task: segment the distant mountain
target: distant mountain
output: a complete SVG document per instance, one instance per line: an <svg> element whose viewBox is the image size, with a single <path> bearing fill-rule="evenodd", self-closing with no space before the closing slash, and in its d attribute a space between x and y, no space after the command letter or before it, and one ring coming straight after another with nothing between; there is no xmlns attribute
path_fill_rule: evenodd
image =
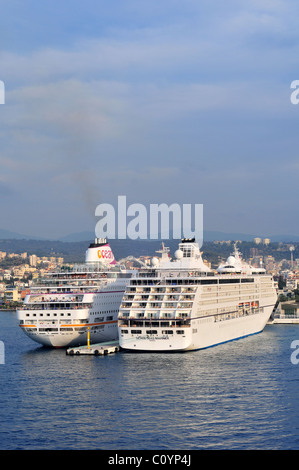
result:
<svg viewBox="0 0 299 470"><path fill-rule="evenodd" d="M4 229L0 229L0 239L16 239L34 240L45 239L41 237L27 236L29 235L20 234L16 232L9 231Z"/></svg>
<svg viewBox="0 0 299 470"><path fill-rule="evenodd" d="M94 240L95 236L95 232L83 231L84 232L74 233L58 238L59 241L68 242L73 242L86 241L90 241Z"/></svg>
<svg viewBox="0 0 299 470"><path fill-rule="evenodd" d="M293 242L299 242L299 235L289 235L285 234L279 235L273 235L269 234L267 237L262 235L257 234L253 235L251 234L237 233L233 232L229 233L217 231L204 231L204 241L208 242L218 240L228 241L229 240L235 241L236 240L251 242L255 237L266 238L270 238L271 242L284 242L288 243ZM29 240L49 240L65 242L88 242L94 240L95 236L95 231L85 231L69 234L61 237L53 238L47 238L39 236L32 236L21 234L3 229L0 229L0 239ZM142 241L152 241L148 239Z"/></svg>
<svg viewBox="0 0 299 470"><path fill-rule="evenodd" d="M204 231L204 241L210 241L221 240L226 241L230 240L235 241L235 240L246 241L251 242L255 238L259 237L263 239L264 238L269 238L271 242L299 242L299 235L270 235L272 234L266 236L257 234L253 235L252 234L236 233L227 233L215 231Z"/></svg>
<svg viewBox="0 0 299 470"><path fill-rule="evenodd" d="M85 258L85 253L90 243L94 237L87 232L89 239L80 241L38 240L22 238L24 239L0 239L0 250L9 253L20 253L35 254L40 257L47 256L63 257L66 263L72 263L83 262ZM109 239L115 258L120 260L128 256L155 256L157 250L161 249L161 240L111 240ZM231 244L214 244L213 240L209 241L205 239L203 245L204 257L217 265L219 256L224 259L230 255L232 247ZM287 245L278 250L278 245L266 245L260 244L258 248L260 254L267 255L275 254L275 258L281 259L290 257L290 253ZM241 249L242 253L245 258L250 257L250 248L255 246L252 239L248 243L245 239ZM170 250L170 255L173 257L178 245L179 240L165 240L165 244ZM294 259L299 258L299 242L292 241L297 251L294 252ZM218 239L224 240L227 235L217 231ZM233 236L226 239L237 240L243 238ZM84 232L81 236L85 238Z"/></svg>
<svg viewBox="0 0 299 470"><path fill-rule="evenodd" d="M299 242L299 236L291 235L279 235L275 236L271 236L269 237L272 242L284 242L288 243L293 242Z"/></svg>
<svg viewBox="0 0 299 470"><path fill-rule="evenodd" d="M215 231L204 231L204 241L209 241L222 240L226 241L230 240L235 241L235 240L246 241L252 241L255 236L249 234L239 233L227 233Z"/></svg>
<svg viewBox="0 0 299 470"><path fill-rule="evenodd" d="M269 238L273 242L299 242L299 236L289 235L285 235L265 236L240 233L229 233L214 231L204 231L204 241L208 242L210 241L221 240L226 241L230 240L235 241L235 240L246 241L251 242L255 237L265 238ZM95 232L84 231L86 232L73 233L65 236L58 239L60 241L70 242L87 241L92 241L95 237ZM147 241L146 239L142 241Z"/></svg>
<svg viewBox="0 0 299 470"><path fill-rule="evenodd" d="M235 233L226 233L214 231L205 231L204 234L204 241L225 240L231 240L252 241L254 237L253 235ZM83 231L85 232L74 233L61 237L59 237L59 241L71 242L80 241L87 241L95 239L95 232ZM155 241L149 239L147 240L141 240L144 241ZM164 238L160 237L158 238L161 240Z"/></svg>

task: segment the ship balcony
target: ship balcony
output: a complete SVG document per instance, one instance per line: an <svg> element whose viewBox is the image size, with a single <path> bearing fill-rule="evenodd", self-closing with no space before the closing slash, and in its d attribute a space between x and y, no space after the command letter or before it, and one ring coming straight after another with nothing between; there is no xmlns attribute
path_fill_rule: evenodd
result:
<svg viewBox="0 0 299 470"><path fill-rule="evenodd" d="M158 304L158 302L149 302L146 304L148 308L161 308L161 300Z"/></svg>
<svg viewBox="0 0 299 470"><path fill-rule="evenodd" d="M130 294L132 293L133 295L136 291L136 286L127 285L129 286L126 287L126 293Z"/></svg>
<svg viewBox="0 0 299 470"><path fill-rule="evenodd" d="M194 294L190 295L191 294L184 294L186 295L181 295L179 300L181 301L190 300L194 300Z"/></svg>
<svg viewBox="0 0 299 470"><path fill-rule="evenodd" d="M147 301L148 299L148 294L144 295L135 295L135 297L134 297L133 296L132 301L133 299L134 298L134 302L135 301Z"/></svg>
<svg viewBox="0 0 299 470"><path fill-rule="evenodd" d="M176 302L163 302L161 306L161 308L168 308L172 309L176 308Z"/></svg>
<svg viewBox="0 0 299 470"><path fill-rule="evenodd" d="M188 301L184 302L180 301L177 306L178 309L182 308L185 309L189 308L191 309L193 305L193 303L191 302L186 302Z"/></svg>
<svg viewBox="0 0 299 470"><path fill-rule="evenodd" d="M165 288L163 287L152 287L151 289L151 293L158 293L160 294L165 292Z"/></svg>
<svg viewBox="0 0 299 470"><path fill-rule="evenodd" d="M50 298L47 296L38 296L30 297L28 301L26 301L26 304L46 303L48 304L61 303L65 303L82 302L83 300L83 295L79 296L62 297L58 298Z"/></svg>
<svg viewBox="0 0 299 470"><path fill-rule="evenodd" d="M166 289L166 293L169 294L179 294L181 291L181 287L167 287Z"/></svg>
<svg viewBox="0 0 299 470"><path fill-rule="evenodd" d="M145 313L144 311L144 317L147 319L158 319L160 315L160 312L158 311L154 312L150 311L146 311Z"/></svg>
<svg viewBox="0 0 299 470"><path fill-rule="evenodd" d="M166 295L165 295L163 300L166 302L177 302L179 300L180 296L178 295L172 295L168 294Z"/></svg>
<svg viewBox="0 0 299 470"><path fill-rule="evenodd" d="M78 302L82 302L83 298L83 295L78 295L72 294L74 295L65 296L61 295L57 297L51 297L48 295L31 295L28 301L28 304L40 302L53 303L70 302L74 302L74 301Z"/></svg>
<svg viewBox="0 0 299 470"><path fill-rule="evenodd" d="M147 320L127 319L128 320L119 319L118 322L118 326L121 327L130 327L134 328L138 327L155 328L166 328L164 327L177 328L179 329L184 328L190 328L191 324L190 320L172 320L168 321L162 320L156 320L150 321L146 319Z"/></svg>
<svg viewBox="0 0 299 470"><path fill-rule="evenodd" d="M196 291L197 287L184 287L181 292L184 293L194 293Z"/></svg>
<svg viewBox="0 0 299 470"><path fill-rule="evenodd" d="M159 295L149 295L148 300L151 301L161 301L163 298L164 294L162 293Z"/></svg>
<svg viewBox="0 0 299 470"><path fill-rule="evenodd" d="M131 301L134 299L135 294L133 293L134 294L129 294L125 293L123 297L123 301L128 301L126 300Z"/></svg>
<svg viewBox="0 0 299 470"><path fill-rule="evenodd" d="M166 311L168 312L161 311L160 314L160 319L170 319L175 318L175 311Z"/></svg>
<svg viewBox="0 0 299 470"><path fill-rule="evenodd" d="M168 320L175 319L185 319L191 317L191 310L181 310L179 311L175 309L171 310L165 310L161 309L161 310L155 312L151 311L144 311L140 312L132 311L127 312L121 311L119 313L118 318L135 318L156 319Z"/></svg>
<svg viewBox="0 0 299 470"><path fill-rule="evenodd" d="M190 318L191 314L191 310L189 311L176 311L175 316L176 319L185 319Z"/></svg>
<svg viewBox="0 0 299 470"><path fill-rule="evenodd" d="M136 287L136 291L134 291L138 294L150 293L151 289L150 287Z"/></svg>
<svg viewBox="0 0 299 470"><path fill-rule="evenodd" d="M68 303L53 302L51 303L45 302L42 302L38 303L30 303L26 304L24 303L22 308L18 310L71 310L91 308L93 304L91 303L76 303L72 302Z"/></svg>
<svg viewBox="0 0 299 470"><path fill-rule="evenodd" d="M130 314L130 311L127 311L119 310L118 316L119 320L121 318L129 318Z"/></svg>
<svg viewBox="0 0 299 470"><path fill-rule="evenodd" d="M138 302L133 302L132 304L132 308L145 308L147 304L146 302L141 303L143 302L136 303Z"/></svg>

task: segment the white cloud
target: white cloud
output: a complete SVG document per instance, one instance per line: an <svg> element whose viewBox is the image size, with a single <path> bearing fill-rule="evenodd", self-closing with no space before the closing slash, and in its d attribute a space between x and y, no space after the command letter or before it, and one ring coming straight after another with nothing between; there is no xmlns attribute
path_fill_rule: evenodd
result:
<svg viewBox="0 0 299 470"><path fill-rule="evenodd" d="M59 204L68 207L68 225L78 209L86 222L85 210L89 205L100 203L99 196L113 198L113 194L128 193L136 202L140 196L162 201L163 197L184 198L188 194L199 197L206 192L215 200L220 197L219 211L232 197L215 187L215 180L232 182L234 175L245 176L254 178L254 170L247 162L252 158L262 174L269 160L288 159L282 148L291 135L286 121L296 119L296 109L290 105L288 77L298 79L293 74L297 67L298 34L294 25L290 2L266 1L217 3L217 9L207 1L199 2L190 0L184 5L176 0L168 16L169 2L157 5L150 17L146 13L150 6L141 6L140 2L130 2L127 12L138 11L139 15L130 28L124 23L107 27L104 33L84 38L82 34L71 45L51 43L22 52L1 52L1 66L6 89L6 104L0 108L2 181L15 191L24 203L38 200L57 214L56 225L63 211ZM293 49L281 47L286 39L293 39ZM9 203L2 206L2 214L9 214ZM239 154L238 168L233 167ZM15 206L18 215L22 208ZM217 216L215 203L213 217Z"/></svg>

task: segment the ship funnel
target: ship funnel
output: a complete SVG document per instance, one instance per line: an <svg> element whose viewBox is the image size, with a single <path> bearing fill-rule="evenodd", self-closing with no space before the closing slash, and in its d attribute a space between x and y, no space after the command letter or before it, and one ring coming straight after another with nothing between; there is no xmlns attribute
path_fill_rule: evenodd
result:
<svg viewBox="0 0 299 470"><path fill-rule="evenodd" d="M115 259L111 248L109 244L105 238L95 238L95 241L92 243L90 245L86 252L85 261L87 263L100 263L108 266L116 264L116 260Z"/></svg>

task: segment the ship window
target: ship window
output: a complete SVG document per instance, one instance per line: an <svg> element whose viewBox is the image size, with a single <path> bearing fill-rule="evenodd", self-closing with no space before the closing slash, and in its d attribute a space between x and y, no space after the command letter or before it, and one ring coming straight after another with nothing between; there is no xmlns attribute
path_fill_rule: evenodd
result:
<svg viewBox="0 0 299 470"><path fill-rule="evenodd" d="M177 334L184 334L185 333L184 330L179 330L178 329Z"/></svg>
<svg viewBox="0 0 299 470"><path fill-rule="evenodd" d="M220 279L219 282L219 284L237 283L241 282L238 280L240 279Z"/></svg>
<svg viewBox="0 0 299 470"><path fill-rule="evenodd" d="M124 334L128 334L128 330L121 330L121 333Z"/></svg>
<svg viewBox="0 0 299 470"><path fill-rule="evenodd" d="M172 334L173 334L173 330L162 330L162 334L167 334L165 335Z"/></svg>
<svg viewBox="0 0 299 470"><path fill-rule="evenodd" d="M47 332L54 331L58 331L58 328L41 328L40 327L39 332Z"/></svg>
<svg viewBox="0 0 299 470"><path fill-rule="evenodd" d="M143 332L140 330L131 330L131 333L134 334L140 334Z"/></svg>
<svg viewBox="0 0 299 470"><path fill-rule="evenodd" d="M157 334L157 330L146 330L146 334Z"/></svg>

